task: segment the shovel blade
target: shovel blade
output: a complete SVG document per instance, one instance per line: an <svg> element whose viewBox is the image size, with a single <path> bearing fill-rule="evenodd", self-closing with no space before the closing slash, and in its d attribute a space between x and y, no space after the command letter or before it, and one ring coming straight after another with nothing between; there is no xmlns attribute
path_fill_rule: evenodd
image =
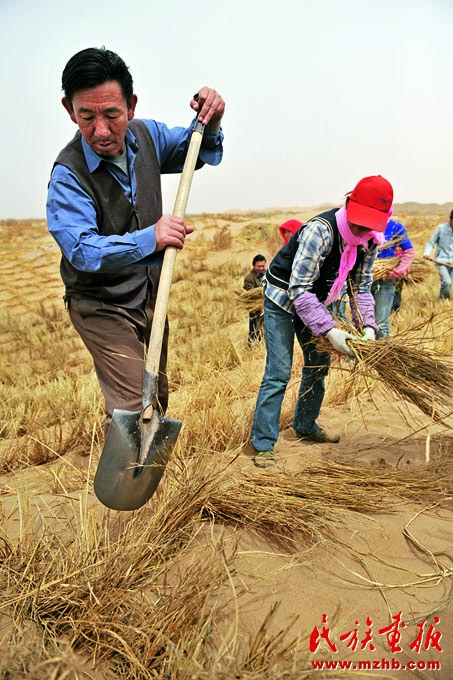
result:
<svg viewBox="0 0 453 680"><path fill-rule="evenodd" d="M182 421L167 418L154 412L152 437L146 437L146 425L142 428L142 411L134 412L115 409L94 479L94 490L97 497L106 507L116 510L128 511L140 508L152 497L164 473L165 468L182 426ZM142 437L144 442L142 451Z"/></svg>

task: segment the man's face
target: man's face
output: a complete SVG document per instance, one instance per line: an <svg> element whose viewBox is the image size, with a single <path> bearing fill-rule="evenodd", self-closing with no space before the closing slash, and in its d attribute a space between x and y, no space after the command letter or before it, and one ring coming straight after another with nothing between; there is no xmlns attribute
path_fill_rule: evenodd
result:
<svg viewBox="0 0 453 680"><path fill-rule="evenodd" d="M124 151L124 141L127 130L128 122L133 119L137 100L136 94L132 96L130 108L128 106L117 81L111 81L99 86L77 91L72 98L72 104L65 96L62 100L63 105L70 116L72 121L77 124L86 143L100 156L104 158L121 155Z"/></svg>
<svg viewBox="0 0 453 680"><path fill-rule="evenodd" d="M258 274L264 273L266 267L266 263L263 259L263 261L257 261L253 267L254 271Z"/></svg>
<svg viewBox="0 0 453 680"><path fill-rule="evenodd" d="M450 226L453 231L453 217L451 218L450 219Z"/></svg>

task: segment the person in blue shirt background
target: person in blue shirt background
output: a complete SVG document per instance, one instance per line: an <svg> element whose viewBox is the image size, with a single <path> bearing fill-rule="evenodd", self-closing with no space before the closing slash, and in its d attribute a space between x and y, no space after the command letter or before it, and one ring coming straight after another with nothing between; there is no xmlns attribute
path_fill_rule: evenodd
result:
<svg viewBox="0 0 453 680"><path fill-rule="evenodd" d="M432 236L425 245L423 259L431 259L430 255L434 247L436 248L435 255L435 263L438 270L440 281L440 288L438 300L446 299L450 301L451 288L453 281L453 209L450 214L449 222L439 224L436 228Z"/></svg>
<svg viewBox="0 0 453 680"><path fill-rule="evenodd" d="M415 257L415 251L404 226L400 223L390 218L384 232L385 244L379 248L378 258L392 258L398 255L399 259L397 264L391 271L387 272L384 279L374 281L371 288L375 301L375 319L379 329L376 339L390 336L390 318L395 296L395 282L406 276Z"/></svg>
<svg viewBox="0 0 453 680"><path fill-rule="evenodd" d="M168 246L183 249L186 235L194 230L176 215L162 215L161 174L182 172L196 116L188 127L169 127L158 121L133 119L138 97L133 91L133 79L125 61L115 53L102 47L84 49L70 58L62 74L63 106L78 129L75 136L59 154L53 167L48 189L47 206L48 229L58 244L62 254L60 269L65 288L65 300L72 323L92 356L105 401L105 435L115 407L136 412L141 409L144 360L150 333L164 249ZM223 151L223 133L220 126L225 107L222 97L211 87L202 87L190 101L190 105L205 128L196 168L221 163ZM168 326L167 320L162 348L158 392L158 408L165 414L168 402L168 383L166 373Z"/></svg>

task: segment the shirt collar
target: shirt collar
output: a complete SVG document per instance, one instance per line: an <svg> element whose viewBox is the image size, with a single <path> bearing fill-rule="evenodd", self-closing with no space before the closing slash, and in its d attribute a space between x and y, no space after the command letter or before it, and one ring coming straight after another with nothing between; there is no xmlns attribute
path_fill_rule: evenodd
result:
<svg viewBox="0 0 453 680"><path fill-rule="evenodd" d="M82 136L82 146L88 168L91 173L98 168L100 164L104 159L95 152L86 142ZM134 155L138 152L138 145L135 137L129 127L126 133L125 140L126 149L129 156L129 146Z"/></svg>

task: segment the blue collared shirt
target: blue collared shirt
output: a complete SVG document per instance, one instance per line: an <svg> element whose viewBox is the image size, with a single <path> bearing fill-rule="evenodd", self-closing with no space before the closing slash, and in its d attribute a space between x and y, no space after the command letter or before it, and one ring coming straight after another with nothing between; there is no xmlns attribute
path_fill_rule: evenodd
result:
<svg viewBox="0 0 453 680"><path fill-rule="evenodd" d="M156 253L155 224L124 235L101 236L97 228L95 207L90 197L83 188L74 172L58 163L54 168L50 180L46 205L48 228L64 255L75 268L81 271L94 272L110 271L133 264L148 266L161 259L163 253ZM188 128L177 127L169 128L164 124L151 120L143 120L153 139L161 174L178 173L182 171L195 120ZM128 129L125 139L129 176L118 166L106 161L96 154L82 138L82 144L88 168L92 173L102 161L121 186L128 200L134 205L136 194L136 178L134 170L134 162L139 147L132 132ZM219 165L223 154L223 134L221 130L217 136L204 134L199 154L199 164Z"/></svg>
<svg viewBox="0 0 453 680"><path fill-rule="evenodd" d="M397 249L406 250L414 248L410 240L405 227L400 223L390 219L387 224L384 234L386 244L380 247L378 254L378 258L390 258L396 256L397 252ZM391 245L386 245L388 243Z"/></svg>
<svg viewBox="0 0 453 680"><path fill-rule="evenodd" d="M453 264L453 230L449 222L437 225L435 232L426 244L424 252L424 256L430 256L433 249L436 246L435 258L441 262L445 262L449 264Z"/></svg>

